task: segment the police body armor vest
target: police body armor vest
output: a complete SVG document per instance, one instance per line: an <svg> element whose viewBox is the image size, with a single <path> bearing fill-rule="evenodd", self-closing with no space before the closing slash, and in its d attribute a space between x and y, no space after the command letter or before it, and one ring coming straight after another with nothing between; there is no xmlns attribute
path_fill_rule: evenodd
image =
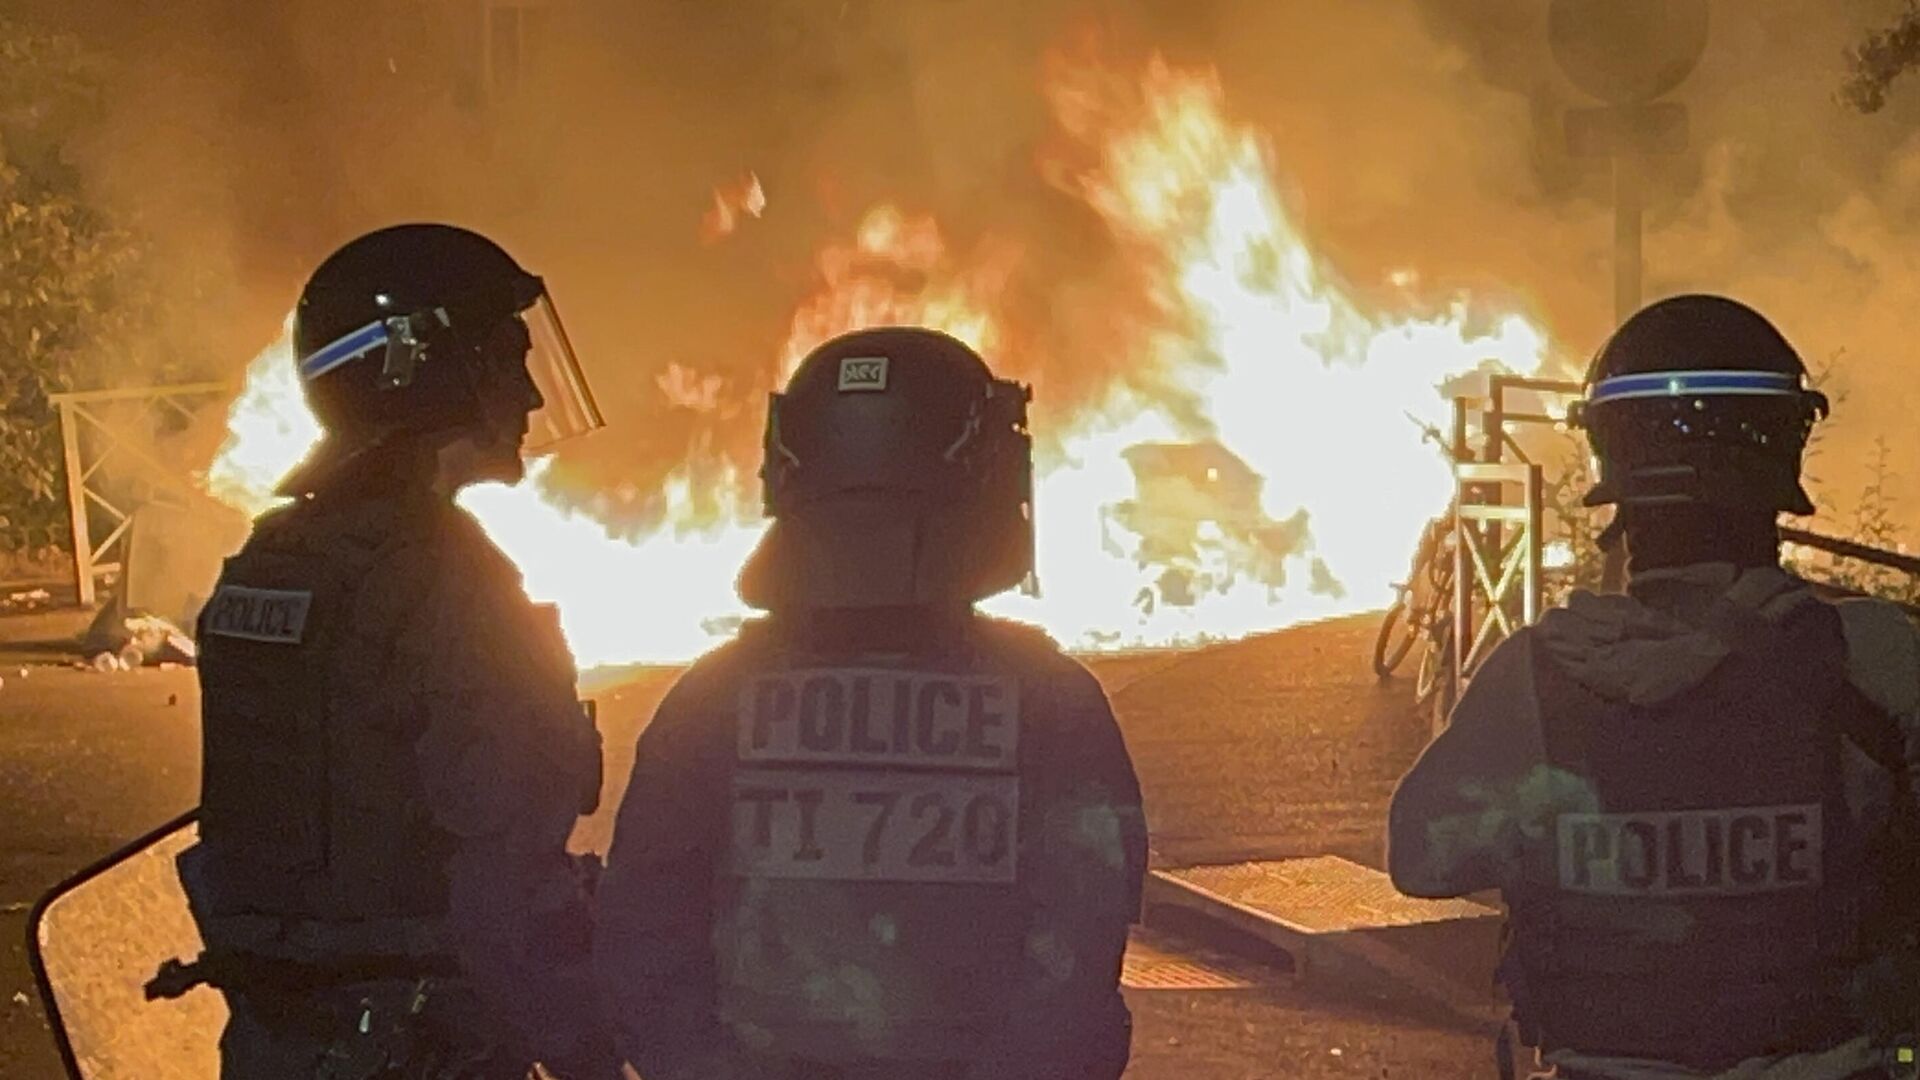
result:
<svg viewBox="0 0 1920 1080"><path fill-rule="evenodd" d="M199 668L203 697L203 773L200 825L216 935L222 925L331 925L361 945L347 944L322 931L322 951L418 952L424 944L399 927L436 924L447 907L445 864L452 840L433 824L420 786L413 748L421 718L406 705L406 676L396 666L394 642L367 639L352 620L368 571L406 546L434 543L450 509L428 498L354 502L350 496L331 503L300 503L262 518L245 548L226 563L216 592L201 615ZM227 943L244 951L302 951L282 939Z"/></svg>
<svg viewBox="0 0 1920 1080"><path fill-rule="evenodd" d="M1840 774L1841 732L1856 728L1854 712L1872 708L1847 684L1845 646L1837 612L1821 603L1784 626L1766 627L1753 617L1739 617L1733 652L1698 687L1648 709L1601 698L1578 684L1539 649L1534 671L1549 765L1586 780L1597 800L1597 813L1560 813L1548 833L1524 841L1525 881L1509 892L1515 932L1505 972L1524 1037L1543 1048L1666 1061L1715 1072L1754 1055L1825 1047L1860 1033L1845 992L1848 973L1861 957L1863 916L1878 896L1863 841L1844 801Z"/></svg>
<svg viewBox="0 0 1920 1080"><path fill-rule="evenodd" d="M734 723L731 843L717 867L714 929L719 1015L739 1045L773 1057L833 1063L914 1059L921 1075L935 1076L933 1063L969 1060L1003 1017L1006 989L1021 973L1027 912L1018 888L1022 836L1038 829L1021 797L1021 775L1032 763L1022 730L1022 679L991 639L1014 631L975 620L953 645L917 657L817 653L772 641L745 668Z"/></svg>

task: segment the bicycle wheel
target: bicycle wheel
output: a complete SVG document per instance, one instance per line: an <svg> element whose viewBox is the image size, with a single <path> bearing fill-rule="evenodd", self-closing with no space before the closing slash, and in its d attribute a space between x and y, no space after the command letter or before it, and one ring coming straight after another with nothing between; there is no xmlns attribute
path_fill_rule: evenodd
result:
<svg viewBox="0 0 1920 1080"><path fill-rule="evenodd" d="M1383 679L1388 678L1411 651L1416 639L1417 631L1406 618L1407 604L1397 602L1387 613L1380 627L1373 650L1373 667L1377 675Z"/></svg>

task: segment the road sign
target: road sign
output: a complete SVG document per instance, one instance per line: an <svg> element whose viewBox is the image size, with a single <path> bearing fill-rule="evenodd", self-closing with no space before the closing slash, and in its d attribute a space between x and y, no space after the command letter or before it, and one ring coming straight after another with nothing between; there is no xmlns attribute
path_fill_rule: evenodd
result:
<svg viewBox="0 0 1920 1080"><path fill-rule="evenodd" d="M1610 157L1628 154L1639 156L1673 155L1685 151L1689 136L1688 115L1684 106L1669 101L1644 105L1571 108L1565 115L1565 134L1569 152L1576 157Z"/></svg>
<svg viewBox="0 0 1920 1080"><path fill-rule="evenodd" d="M1550 44L1556 61L1577 88L1612 105L1635 105L1655 100L1679 86L1696 65L1708 42L1708 0L1552 0L1548 15Z"/></svg>

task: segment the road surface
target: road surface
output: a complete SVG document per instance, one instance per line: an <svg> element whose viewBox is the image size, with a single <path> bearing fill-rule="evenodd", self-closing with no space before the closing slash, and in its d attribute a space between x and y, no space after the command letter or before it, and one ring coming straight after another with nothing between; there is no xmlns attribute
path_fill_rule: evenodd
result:
<svg viewBox="0 0 1920 1080"><path fill-rule="evenodd" d="M1363 617L1307 626L1202 650L1090 658L1115 704L1144 786L1156 866L1331 852L1379 866L1386 799L1424 740L1403 684L1380 687L1366 666L1373 620ZM107 674L11 663L0 674L0 807L9 822L0 840L0 1080L52 1077L59 1074L24 961L25 907L56 879L176 814L194 802L198 769L197 691L191 670ZM1395 1001L1339 1000L1279 977L1272 985L1242 990L1129 992L1137 1023L1132 1080L1240 1080L1244 1078L1491 1078L1489 1037ZM598 701L607 744L607 785L600 813L580 825L578 845L604 851L638 731L677 672L671 668L591 672L582 684Z"/></svg>

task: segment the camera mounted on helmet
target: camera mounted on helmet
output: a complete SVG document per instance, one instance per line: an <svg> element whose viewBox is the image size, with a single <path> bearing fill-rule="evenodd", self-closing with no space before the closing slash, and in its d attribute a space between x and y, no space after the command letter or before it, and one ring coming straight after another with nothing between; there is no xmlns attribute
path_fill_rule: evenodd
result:
<svg viewBox="0 0 1920 1080"><path fill-rule="evenodd" d="M1754 310L1722 296L1689 295L1659 301L1628 319L1600 351L1588 374L1586 396L1569 408L1568 423L1587 432L1599 478L1584 500L1586 505L1659 506L1695 504L1807 514L1814 509L1800 481L1801 456L1814 424L1828 414L1826 396L1806 385L1804 363L1776 329Z"/></svg>

